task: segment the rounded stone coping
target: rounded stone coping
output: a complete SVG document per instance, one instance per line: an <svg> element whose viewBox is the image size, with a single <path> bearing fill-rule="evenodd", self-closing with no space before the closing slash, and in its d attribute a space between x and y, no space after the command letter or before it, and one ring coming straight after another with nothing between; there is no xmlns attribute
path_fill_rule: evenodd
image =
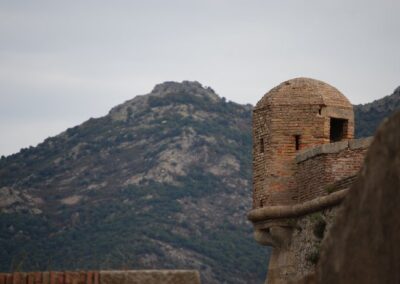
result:
<svg viewBox="0 0 400 284"><path fill-rule="evenodd" d="M372 141L373 137L364 138L347 140L331 143L319 145L315 147L301 151L296 156L296 162L299 163L312 158L319 155L325 154L329 154L338 153L344 150L349 149L351 150L368 148Z"/></svg>
<svg viewBox="0 0 400 284"><path fill-rule="evenodd" d="M247 216L248 220L254 223L271 219L297 217L321 210L338 204L343 200L347 193L349 189L344 189L325 196L320 197L304 202L300 204L280 206L271 206L260 208L254 209L249 212Z"/></svg>

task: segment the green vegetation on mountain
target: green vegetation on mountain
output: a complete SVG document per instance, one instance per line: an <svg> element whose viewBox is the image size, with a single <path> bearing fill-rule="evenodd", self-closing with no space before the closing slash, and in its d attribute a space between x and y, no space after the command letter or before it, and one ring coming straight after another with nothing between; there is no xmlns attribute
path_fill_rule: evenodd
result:
<svg viewBox="0 0 400 284"><path fill-rule="evenodd" d="M136 97L114 108L104 117L89 120L45 141L36 147L22 149L18 154L0 158L0 271L28 270L119 269L167 268L172 269L194 268L200 270L203 283L262 283L265 278L268 250L256 244L252 236L252 228L245 216L251 206L251 106L235 104L217 96L211 88L205 88L196 82L167 82L156 86L150 94ZM400 87L392 95L369 104L355 106L356 136L361 137L371 135L382 120L400 107Z"/></svg>
<svg viewBox="0 0 400 284"><path fill-rule="evenodd" d="M150 94L138 97L112 109L107 116L90 120L42 143L36 147L23 150L19 153L0 160L0 270L36 270L93 269L192 268L200 270L204 283L261 283L265 276L268 250L257 245L252 236L252 228L245 216L251 206L251 138L250 134L251 106L242 106L218 97L211 88L204 88L198 82L167 83L156 86Z"/></svg>
<svg viewBox="0 0 400 284"><path fill-rule="evenodd" d="M355 133L357 137L366 137L374 135L377 128L384 119L394 113L395 111L400 110L400 86L391 95L367 104L359 105L354 106L356 128Z"/></svg>

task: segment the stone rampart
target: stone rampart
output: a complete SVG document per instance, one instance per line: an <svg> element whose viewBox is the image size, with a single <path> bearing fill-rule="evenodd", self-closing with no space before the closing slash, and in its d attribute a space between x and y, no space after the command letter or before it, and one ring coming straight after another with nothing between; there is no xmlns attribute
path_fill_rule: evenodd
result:
<svg viewBox="0 0 400 284"><path fill-rule="evenodd" d="M156 284L162 283L169 284L200 284L200 276L198 271L192 270L123 270L121 271L102 271L58 272L54 271L48 272L26 272L0 273L0 284L141 284L139 283Z"/></svg>
<svg viewBox="0 0 400 284"><path fill-rule="evenodd" d="M362 138L364 139L347 140L334 143L325 144L308 149L297 154L296 159L297 166L295 177L298 190L298 202L300 203L311 200L315 198L327 195L334 190L340 189L335 183L355 176L358 172L363 162L365 154L371 142L371 138ZM347 188L351 185L348 181Z"/></svg>
<svg viewBox="0 0 400 284"><path fill-rule="evenodd" d="M258 226L258 222L266 221L285 218L291 218L298 217L322 210L326 208L332 207L338 204L343 200L347 193L347 188L330 194L326 196L318 197L300 204L293 205L275 206L260 208L255 209L249 212L248 217L249 220L252 221L256 229Z"/></svg>

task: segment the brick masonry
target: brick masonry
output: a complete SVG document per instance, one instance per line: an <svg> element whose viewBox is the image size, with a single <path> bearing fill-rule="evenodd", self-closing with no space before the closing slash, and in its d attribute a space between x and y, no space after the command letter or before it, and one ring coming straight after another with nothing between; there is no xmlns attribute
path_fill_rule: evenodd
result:
<svg viewBox="0 0 400 284"><path fill-rule="evenodd" d="M267 284L278 284L296 280L313 271L319 256L319 248L340 206L362 165L371 139L354 139L354 117L352 105L337 89L321 81L304 78L297 78L282 83L267 93L257 104L253 111L253 208L248 215L248 219L253 222L256 240L261 244L273 247L269 265Z"/></svg>
<svg viewBox="0 0 400 284"><path fill-rule="evenodd" d="M302 78L298 78L284 82L266 94L257 104L253 112L253 208L278 205L288 205L298 203L299 199L295 176L296 168L295 156L300 151L331 142L330 132L331 118L342 119L347 121L343 130L342 139L352 139L354 132L354 116L352 106L345 96L332 86L317 80Z"/></svg>
<svg viewBox="0 0 400 284"><path fill-rule="evenodd" d="M297 195L299 203L306 201L322 196L330 194L335 189L342 189L338 186L338 182L356 175L361 167L370 141L368 137L366 139L352 140L328 144L311 149L305 153L301 153L296 157L297 165L295 175L296 182L298 191ZM308 156L308 159L300 160L301 156ZM350 148L354 143L358 146ZM348 188L351 182L345 184ZM307 152L310 152L314 155L310 156Z"/></svg>
<svg viewBox="0 0 400 284"><path fill-rule="evenodd" d="M129 270L125 271L84 271L74 272L70 271L64 272L58 272L54 271L48 272L26 272L0 273L0 284L133 284L138 283L157 284L161 283L172 284L200 284L200 276L198 271L192 270Z"/></svg>
<svg viewBox="0 0 400 284"><path fill-rule="evenodd" d="M52 271L50 272L24 272L4 273L0 273L0 284L99 284L99 271L75 272L60 272Z"/></svg>

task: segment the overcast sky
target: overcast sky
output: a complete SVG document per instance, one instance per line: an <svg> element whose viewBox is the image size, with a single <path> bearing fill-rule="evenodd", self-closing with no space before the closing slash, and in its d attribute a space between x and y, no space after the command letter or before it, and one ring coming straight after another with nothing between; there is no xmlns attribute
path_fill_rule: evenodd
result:
<svg viewBox="0 0 400 284"><path fill-rule="evenodd" d="M299 76L316 78L332 84L340 90L354 103L366 103L390 94L400 83L400 0L329 0L183 0L103 1L99 0L59 1L33 1L0 0L0 155L8 155L30 145L35 145L43 140L90 118L105 115L110 108L137 95L150 92L154 85L166 81L195 80L214 89L218 94L236 102L254 104L270 89L281 82Z"/></svg>

